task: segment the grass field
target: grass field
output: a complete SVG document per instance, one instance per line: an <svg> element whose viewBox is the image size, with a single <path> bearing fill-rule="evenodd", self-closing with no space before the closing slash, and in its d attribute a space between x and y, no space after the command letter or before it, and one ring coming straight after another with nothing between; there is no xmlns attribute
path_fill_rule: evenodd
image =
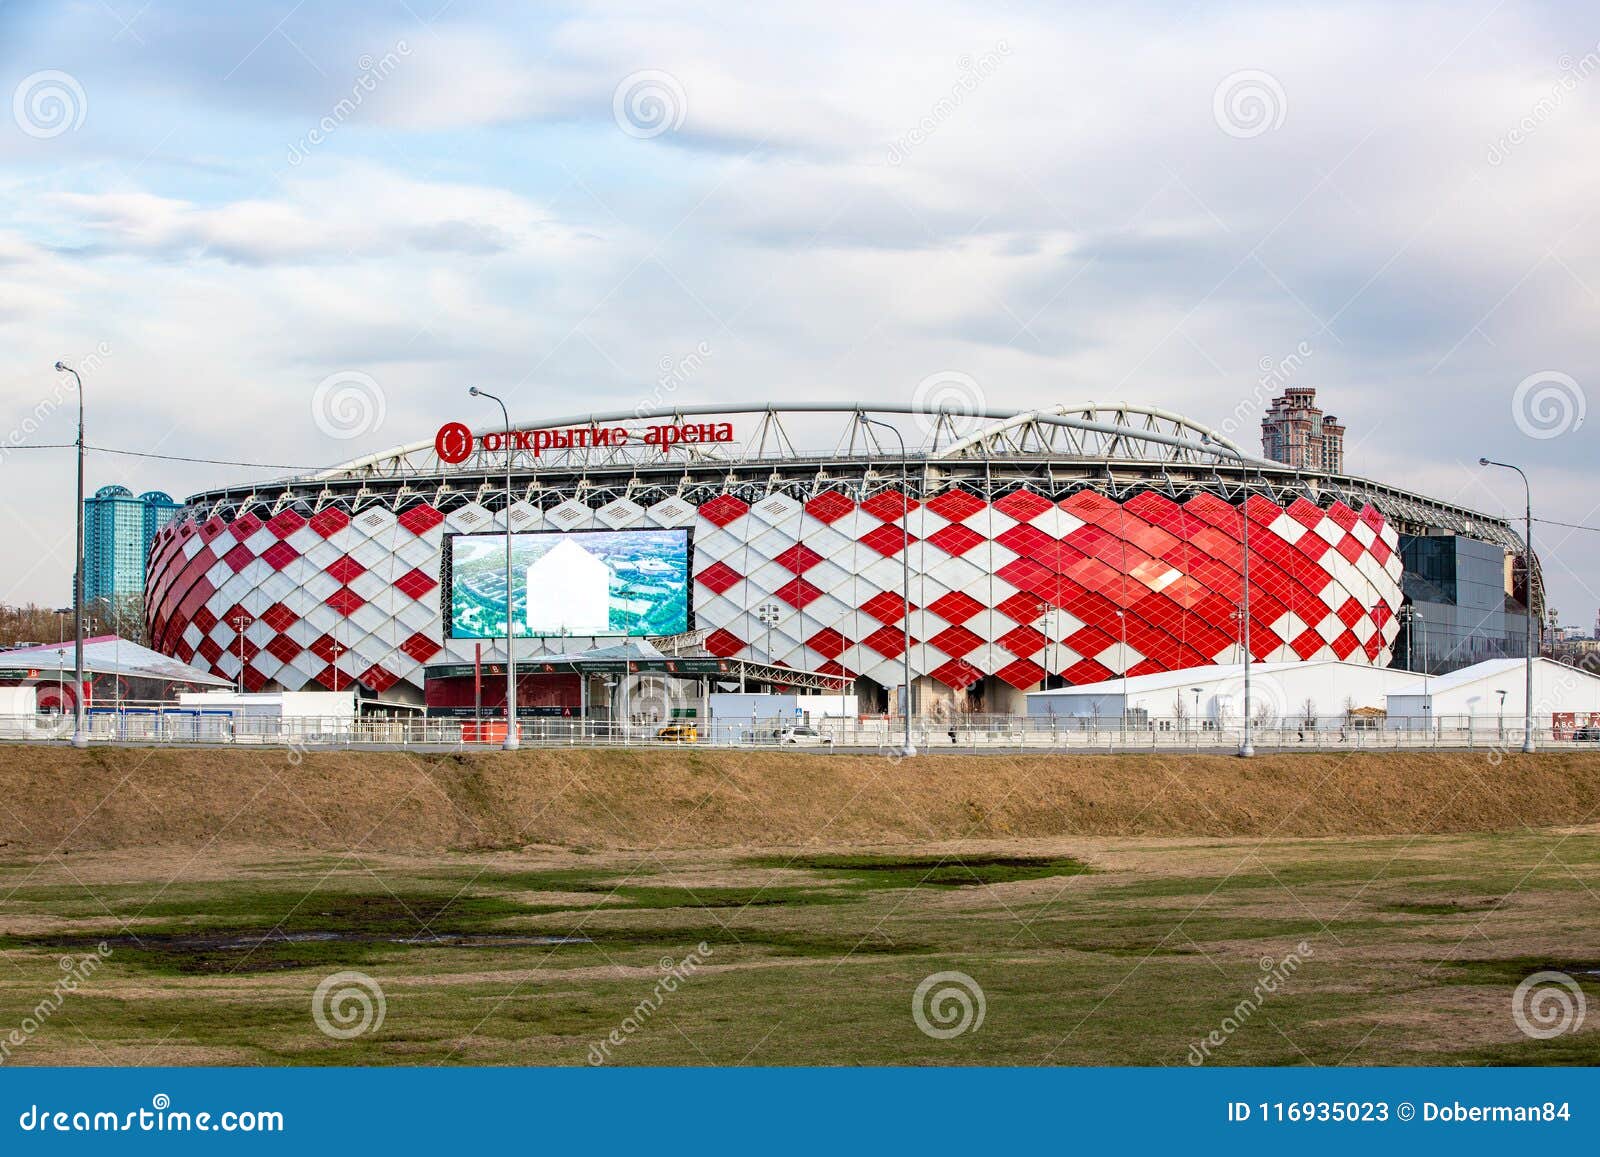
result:
<svg viewBox="0 0 1600 1157"><path fill-rule="evenodd" d="M1600 1063L1600 1011L1583 1030L1540 1041L1522 1033L1512 1017L1512 990L1528 974L1553 967L1589 983L1600 962L1600 831L1584 828L1481 834L1312 839L1085 837L643 853L572 848L473 853L288 853L239 847L138 848L15 855L0 868L0 1051L10 1064L791 1064L1191 1064L1199 1041L1220 1040L1200 1055L1211 1064ZM917 1027L912 997L926 976L955 970L969 977L967 1031L940 1040ZM343 1040L318 1029L312 1003L323 978L351 969L369 978L367 1030ZM360 1001L324 1001L333 1029L362 1027ZM933 999L924 1020L960 1028L959 1001ZM64 976L81 982L55 1000Z"/></svg>

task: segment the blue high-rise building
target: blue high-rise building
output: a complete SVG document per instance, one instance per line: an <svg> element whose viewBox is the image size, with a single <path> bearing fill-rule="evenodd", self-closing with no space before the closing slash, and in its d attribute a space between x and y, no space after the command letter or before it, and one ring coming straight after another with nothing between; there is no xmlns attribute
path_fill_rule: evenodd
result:
<svg viewBox="0 0 1600 1157"><path fill-rule="evenodd" d="M135 497L125 486L113 485L102 487L84 503L85 535L84 595L86 603L140 595L144 591L146 566L151 544L156 534L174 518L182 506L164 492L150 491Z"/></svg>

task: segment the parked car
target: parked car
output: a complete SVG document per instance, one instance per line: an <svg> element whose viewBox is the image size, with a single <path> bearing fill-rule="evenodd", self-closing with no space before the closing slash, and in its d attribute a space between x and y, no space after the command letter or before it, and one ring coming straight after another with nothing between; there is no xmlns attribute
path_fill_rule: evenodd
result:
<svg viewBox="0 0 1600 1157"><path fill-rule="evenodd" d="M1600 743L1600 727L1583 727L1575 730L1572 736L1573 740L1579 742L1595 742Z"/></svg>
<svg viewBox="0 0 1600 1157"><path fill-rule="evenodd" d="M657 739L664 742L687 743L698 743L698 729L696 724L690 723L671 723L659 729L656 734Z"/></svg>
<svg viewBox="0 0 1600 1157"><path fill-rule="evenodd" d="M801 725L781 730L777 736L777 742L781 745L801 745L805 746L830 745L834 742L831 737L824 736L813 727Z"/></svg>

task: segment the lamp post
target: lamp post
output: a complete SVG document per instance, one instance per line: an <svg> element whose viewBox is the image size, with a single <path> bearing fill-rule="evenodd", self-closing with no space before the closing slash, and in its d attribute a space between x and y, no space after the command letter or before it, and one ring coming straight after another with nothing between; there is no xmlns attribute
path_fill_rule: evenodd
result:
<svg viewBox="0 0 1600 1157"><path fill-rule="evenodd" d="M1534 554L1532 537L1531 486L1525 472L1520 468L1511 464L1480 457L1479 466L1494 466L1515 471L1523 480L1525 491L1525 578L1527 591L1526 626L1524 739L1521 750L1525 753L1533 753L1535 749L1533 730L1534 595Z"/></svg>
<svg viewBox="0 0 1600 1157"><path fill-rule="evenodd" d="M1241 505L1242 525L1242 558L1241 644L1243 667L1243 710L1244 714L1242 738L1238 753L1240 758L1251 758L1255 754L1252 738L1252 699L1250 631L1250 564L1248 491L1246 487L1244 500Z"/></svg>
<svg viewBox="0 0 1600 1157"><path fill-rule="evenodd" d="M520 746L517 734L515 668L513 650L514 629L513 606L512 534L510 520L512 500L512 474L514 450L513 432L505 402L497 396L473 386L469 390L470 396L489 398L501 407L505 428L506 452L505 546L505 597L507 654L506 661L506 708L507 732L502 746L505 751L516 750Z"/></svg>
<svg viewBox="0 0 1600 1157"><path fill-rule="evenodd" d="M75 573L73 591L73 608L75 624L75 723L71 743L75 748L86 748L88 741L84 718L83 621L84 569L84 403L81 379L78 372L59 360L54 367L57 371L71 374L75 381L78 401L76 507Z"/></svg>
<svg viewBox="0 0 1600 1157"><path fill-rule="evenodd" d="M904 439L898 428L888 423L858 414L863 423L884 428L893 433L899 443L903 493L902 524L903 638L903 677L905 702L901 705L904 718L903 755L912 757L917 753L912 740L912 671L910 617L909 518L909 477Z"/></svg>

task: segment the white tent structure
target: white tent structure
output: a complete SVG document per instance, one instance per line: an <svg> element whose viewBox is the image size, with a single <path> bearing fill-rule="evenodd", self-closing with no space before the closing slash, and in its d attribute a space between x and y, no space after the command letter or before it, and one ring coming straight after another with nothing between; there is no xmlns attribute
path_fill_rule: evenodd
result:
<svg viewBox="0 0 1600 1157"><path fill-rule="evenodd" d="M1460 720L1505 722L1519 728L1525 712L1525 660L1518 658L1489 660L1445 674L1421 679L1412 674L1407 684L1392 691L1387 699L1391 727L1425 726L1431 720L1444 724ZM1533 709L1535 727L1543 730L1561 722L1554 717L1573 713L1580 725L1587 724L1589 713L1600 713L1600 676L1550 659L1535 659Z"/></svg>
<svg viewBox="0 0 1600 1157"><path fill-rule="evenodd" d="M1241 727L1244 709L1244 665L1226 664L1164 672L1028 693L1028 714L1087 720L1097 719L1117 727L1125 714L1129 723L1161 729ZM1333 660L1255 663L1251 664L1252 720L1260 727L1340 729L1351 711L1364 708L1370 716L1383 712L1389 692L1416 682L1417 673Z"/></svg>

